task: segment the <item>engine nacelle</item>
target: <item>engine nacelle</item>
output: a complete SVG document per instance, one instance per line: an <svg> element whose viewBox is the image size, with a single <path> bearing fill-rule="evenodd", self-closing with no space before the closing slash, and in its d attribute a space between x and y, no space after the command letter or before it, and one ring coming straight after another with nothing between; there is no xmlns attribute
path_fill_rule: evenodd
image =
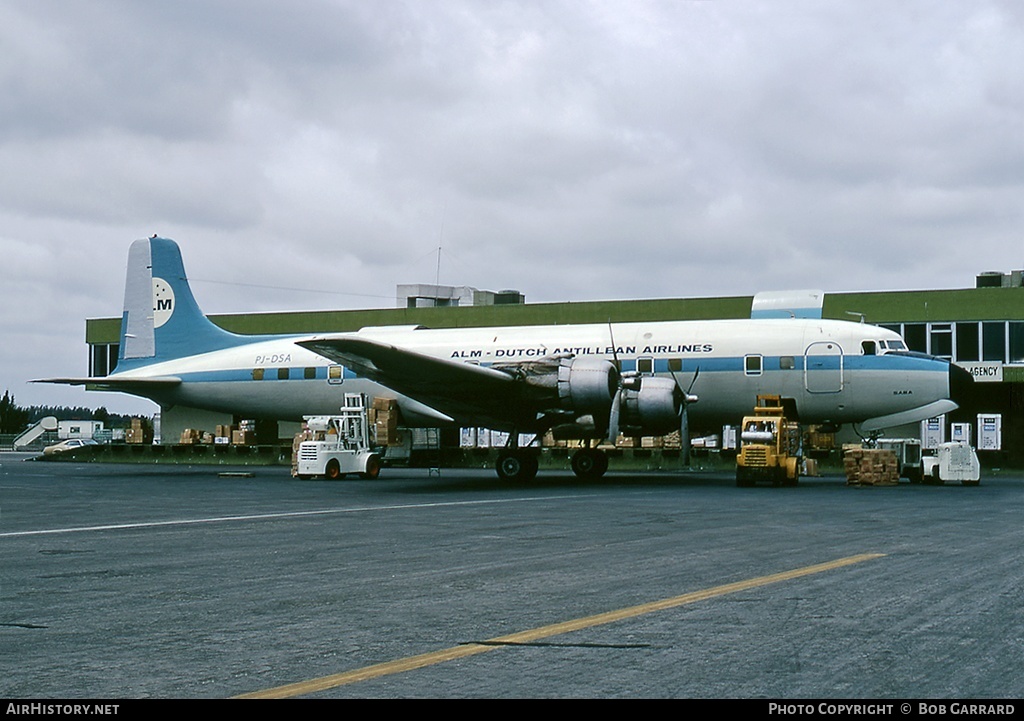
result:
<svg viewBox="0 0 1024 721"><path fill-rule="evenodd" d="M622 391L623 395L620 413L620 427L625 435L663 435L679 429L682 400L674 379L646 376L634 379Z"/></svg>
<svg viewBox="0 0 1024 721"><path fill-rule="evenodd" d="M673 379L650 376L633 376L623 379L615 363L607 359L592 357L576 357L567 355L514 366L526 384L539 393L541 398L549 398L552 391L557 393L558 410L551 408L551 417L560 420L551 426L556 436L567 438L584 438L603 437L614 424L626 435L663 435L679 429L681 412L684 396ZM618 423L612 421L613 405L619 393Z"/></svg>
<svg viewBox="0 0 1024 721"><path fill-rule="evenodd" d="M606 416L619 386L619 373L615 365L609 360L587 357L561 359L558 369L557 386L560 406L578 413L599 413Z"/></svg>

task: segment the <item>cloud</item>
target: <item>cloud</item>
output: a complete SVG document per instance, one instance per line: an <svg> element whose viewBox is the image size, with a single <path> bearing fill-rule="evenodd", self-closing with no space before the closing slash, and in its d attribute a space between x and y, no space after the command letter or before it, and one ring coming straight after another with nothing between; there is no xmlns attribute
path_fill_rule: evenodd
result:
<svg viewBox="0 0 1024 721"><path fill-rule="evenodd" d="M84 365L81 317L118 315L124 259L130 240L157 233L178 239L202 303L209 312L387 305L397 283L433 281L441 257L441 282L523 290L531 301L730 295L807 286L836 291L970 286L977 271L1019 268L1024 98L1024 11L1008 0L970 3L886 2L557 2L309 2L298 8L264 0L150 4L110 0L71 4L43 0L0 6L0 249L11 252L0 301L13 310L26 297L42 299L28 315L4 311L4 329L18 334L20 349L3 360L13 383L43 365L78 373ZM57 359L54 331L69 337Z"/></svg>

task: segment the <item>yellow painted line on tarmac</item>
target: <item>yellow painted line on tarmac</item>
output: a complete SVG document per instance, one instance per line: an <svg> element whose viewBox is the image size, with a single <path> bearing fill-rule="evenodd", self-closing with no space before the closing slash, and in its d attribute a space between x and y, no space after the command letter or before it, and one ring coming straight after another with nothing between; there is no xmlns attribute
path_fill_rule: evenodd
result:
<svg viewBox="0 0 1024 721"><path fill-rule="evenodd" d="M506 645L524 644L567 633L582 630L751 589L820 573L883 557L882 553L867 553L696 591L670 598L493 638L479 643L471 643L365 667L354 670L241 695L235 698L285 698L304 695L471 656L495 650Z"/></svg>

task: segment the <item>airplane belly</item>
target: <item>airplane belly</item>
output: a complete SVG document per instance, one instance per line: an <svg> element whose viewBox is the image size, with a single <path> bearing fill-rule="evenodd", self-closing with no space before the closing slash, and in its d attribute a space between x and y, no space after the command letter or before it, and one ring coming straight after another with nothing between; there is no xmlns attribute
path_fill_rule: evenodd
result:
<svg viewBox="0 0 1024 721"><path fill-rule="evenodd" d="M328 415L336 413L345 403L345 394L363 393L370 397L396 398L399 403L403 425L407 427L437 427L446 424L447 420L428 407L406 398L375 382L359 378L350 378L339 384L330 384L320 380L260 381L209 381L184 384L173 396L157 401L167 406L181 405L199 409L226 413L245 418L260 418L287 421L301 421L305 415Z"/></svg>
<svg viewBox="0 0 1024 721"><path fill-rule="evenodd" d="M243 417L301 421L304 415L330 414L338 411L343 404L345 392L358 392L356 388L344 384L333 386L313 381L208 381L185 384L176 395L175 402L181 405L207 410L224 412Z"/></svg>

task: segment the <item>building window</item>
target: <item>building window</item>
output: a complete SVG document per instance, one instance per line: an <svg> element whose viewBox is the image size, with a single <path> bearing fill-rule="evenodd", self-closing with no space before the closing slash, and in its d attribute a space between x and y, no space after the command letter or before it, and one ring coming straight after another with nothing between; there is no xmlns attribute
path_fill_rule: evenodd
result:
<svg viewBox="0 0 1024 721"><path fill-rule="evenodd" d="M94 345L91 349L91 359L89 375L92 377L103 377L108 375L107 350L105 345Z"/></svg>
<svg viewBox="0 0 1024 721"><path fill-rule="evenodd" d="M982 325L982 361L992 361L1005 362L1006 350L1006 322L984 322Z"/></svg>
<svg viewBox="0 0 1024 721"><path fill-rule="evenodd" d="M925 324L904 324L904 338L910 350L924 353L928 353L927 344L927 330Z"/></svg>
<svg viewBox="0 0 1024 721"><path fill-rule="evenodd" d="M91 344L89 350L89 375L92 377L104 377L113 373L116 367L119 353L119 344L115 343L111 344Z"/></svg>
<svg viewBox="0 0 1024 721"><path fill-rule="evenodd" d="M956 361L977 361L980 359L979 352L979 324L975 322L962 322L956 324L955 328L956 342Z"/></svg>
<svg viewBox="0 0 1024 721"><path fill-rule="evenodd" d="M1009 363L1024 363L1024 322L1009 322L1009 349L1010 353L1009 358Z"/></svg>
<svg viewBox="0 0 1024 721"><path fill-rule="evenodd" d="M951 324L947 323L934 323L930 325L930 343L929 352L933 355L941 357L948 360L952 358L953 347L952 328Z"/></svg>

